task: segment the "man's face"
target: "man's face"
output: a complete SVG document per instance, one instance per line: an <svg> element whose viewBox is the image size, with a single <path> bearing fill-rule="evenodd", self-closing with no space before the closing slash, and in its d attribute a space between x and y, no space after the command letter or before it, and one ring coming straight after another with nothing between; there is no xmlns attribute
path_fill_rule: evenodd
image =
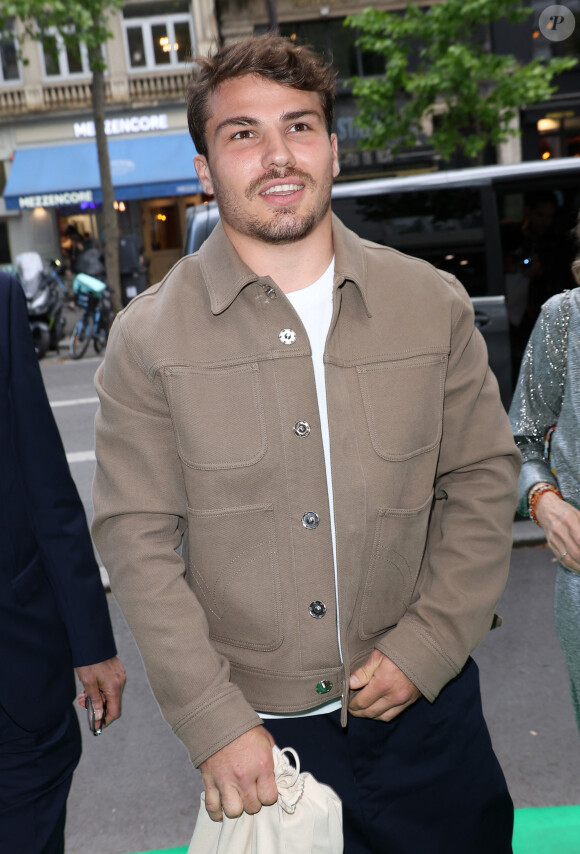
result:
<svg viewBox="0 0 580 854"><path fill-rule="evenodd" d="M301 239L311 232L325 217L329 217L332 180L339 173L336 136L328 136L323 112L318 93L286 87L255 75L246 75L224 82L210 98L210 117L205 125L209 157L198 155L193 159L204 192L215 195L226 229L269 243L285 243Z"/></svg>

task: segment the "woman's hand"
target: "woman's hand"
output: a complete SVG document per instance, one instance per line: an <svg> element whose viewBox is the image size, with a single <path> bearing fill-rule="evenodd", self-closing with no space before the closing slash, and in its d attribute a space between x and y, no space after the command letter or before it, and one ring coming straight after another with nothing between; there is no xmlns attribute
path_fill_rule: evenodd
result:
<svg viewBox="0 0 580 854"><path fill-rule="evenodd" d="M580 572L580 512L573 507L553 492L546 492L537 499L535 514L538 521L545 533L548 545L561 564L566 568Z"/></svg>

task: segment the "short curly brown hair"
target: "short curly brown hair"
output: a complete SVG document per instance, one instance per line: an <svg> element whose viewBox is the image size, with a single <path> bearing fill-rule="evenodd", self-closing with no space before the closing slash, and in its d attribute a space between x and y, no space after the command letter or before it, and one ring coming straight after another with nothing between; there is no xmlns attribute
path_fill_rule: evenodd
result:
<svg viewBox="0 0 580 854"><path fill-rule="evenodd" d="M301 90L316 92L319 96L329 134L331 133L334 115L335 80L336 74L331 65L324 57L308 47L297 45L289 39L269 33L263 35L250 37L218 49L213 55L194 59L195 68L187 92L187 114L189 130L198 153L208 157L207 140L205 130L209 114L209 97L226 80L249 74L258 75L282 85Z"/></svg>

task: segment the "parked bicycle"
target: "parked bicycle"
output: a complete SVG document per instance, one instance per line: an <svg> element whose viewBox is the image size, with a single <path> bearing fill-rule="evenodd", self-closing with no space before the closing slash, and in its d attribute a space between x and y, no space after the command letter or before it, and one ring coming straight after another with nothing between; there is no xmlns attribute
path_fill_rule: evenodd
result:
<svg viewBox="0 0 580 854"><path fill-rule="evenodd" d="M92 340L96 354L101 353L106 346L112 314L111 292L106 283L94 277L84 273L78 273L73 284L76 305L84 309L83 314L72 333L70 344L70 354L72 359L80 359L86 352Z"/></svg>

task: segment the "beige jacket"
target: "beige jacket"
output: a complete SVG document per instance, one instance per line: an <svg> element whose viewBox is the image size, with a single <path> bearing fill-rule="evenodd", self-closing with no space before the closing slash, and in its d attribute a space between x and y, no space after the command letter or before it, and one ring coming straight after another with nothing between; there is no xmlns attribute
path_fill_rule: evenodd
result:
<svg viewBox="0 0 580 854"><path fill-rule="evenodd" d="M390 657L432 702L493 624L494 607L506 583L520 461L467 294L454 278L421 261L361 240L334 218L335 263L334 310L325 355L337 549L342 665L337 640L334 570L323 451L313 370L307 336L295 311L271 278L259 278L243 265L219 224L199 253L183 258L159 284L139 296L117 317L96 381L101 404L96 421L95 540L115 593L138 643L159 706L197 764L259 722L254 709L269 712L301 711L342 696L346 708L348 676L376 647ZM310 605L324 602L325 616L312 618Z"/></svg>

